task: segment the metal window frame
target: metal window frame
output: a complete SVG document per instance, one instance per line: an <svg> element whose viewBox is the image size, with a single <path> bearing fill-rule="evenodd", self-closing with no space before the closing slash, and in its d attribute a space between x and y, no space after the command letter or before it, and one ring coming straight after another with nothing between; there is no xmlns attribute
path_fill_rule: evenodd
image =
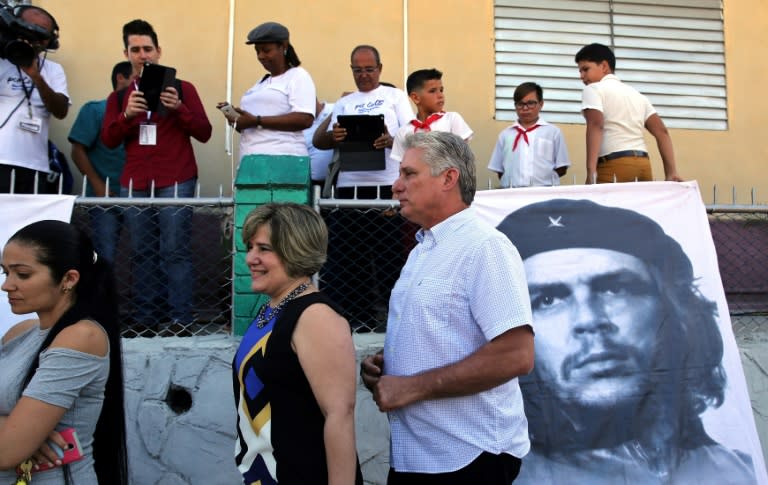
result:
<svg viewBox="0 0 768 485"><path fill-rule="evenodd" d="M582 85L573 60L578 49L585 44L597 42L612 46L617 58L617 75L649 98L668 127L711 130L727 130L728 124L723 13L722 0L557 0L535 3L524 0L494 0L495 63L496 74L495 113L496 120L511 121L517 120L512 97L515 86L526 81L534 81L542 85L546 102L545 117L550 122L580 124L584 122L580 109Z"/></svg>

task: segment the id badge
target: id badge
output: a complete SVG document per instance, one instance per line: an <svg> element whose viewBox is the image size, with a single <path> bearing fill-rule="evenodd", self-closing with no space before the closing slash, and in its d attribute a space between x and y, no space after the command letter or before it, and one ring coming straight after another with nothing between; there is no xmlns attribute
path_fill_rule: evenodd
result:
<svg viewBox="0 0 768 485"><path fill-rule="evenodd" d="M156 145L157 139L157 125L153 123L144 123L140 125L139 142L140 145L148 145L152 146Z"/></svg>
<svg viewBox="0 0 768 485"><path fill-rule="evenodd" d="M33 116L27 116L22 118L19 122L19 128L25 131L33 133L40 133L42 128L42 120Z"/></svg>

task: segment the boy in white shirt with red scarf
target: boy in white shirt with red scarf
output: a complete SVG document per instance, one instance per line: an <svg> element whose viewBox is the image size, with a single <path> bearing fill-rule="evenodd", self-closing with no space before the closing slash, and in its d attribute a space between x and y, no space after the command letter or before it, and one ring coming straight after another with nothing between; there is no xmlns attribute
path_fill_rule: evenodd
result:
<svg viewBox="0 0 768 485"><path fill-rule="evenodd" d="M404 153L404 142L407 135L418 132L439 131L450 132L459 136L468 143L474 133L459 113L443 111L445 101L444 88L442 81L442 72L434 68L418 70L410 74L406 83L406 88L410 98L417 109L417 118L400 128L394 138L391 156L394 160L401 161Z"/></svg>
<svg viewBox="0 0 768 485"><path fill-rule="evenodd" d="M532 82L524 82L517 87L513 95L518 121L501 132L488 165L488 169L499 174L501 188L536 186L552 186L559 185L559 178L563 176L571 164L563 134L559 128L541 119L540 112L544 104L542 87Z"/></svg>

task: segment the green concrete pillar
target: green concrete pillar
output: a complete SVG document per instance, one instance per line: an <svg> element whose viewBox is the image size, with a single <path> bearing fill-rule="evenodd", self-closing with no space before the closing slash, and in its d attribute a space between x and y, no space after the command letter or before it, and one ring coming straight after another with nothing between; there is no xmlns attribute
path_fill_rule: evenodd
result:
<svg viewBox="0 0 768 485"><path fill-rule="evenodd" d="M235 242L233 294L233 330L235 335L243 335L255 316L261 304L268 299L265 295L255 293L250 289L251 278L245 262L246 247L242 240L242 229L245 218L253 209L263 204L273 202L292 202L306 204L310 204L310 157L257 155L249 155L242 158L235 182Z"/></svg>

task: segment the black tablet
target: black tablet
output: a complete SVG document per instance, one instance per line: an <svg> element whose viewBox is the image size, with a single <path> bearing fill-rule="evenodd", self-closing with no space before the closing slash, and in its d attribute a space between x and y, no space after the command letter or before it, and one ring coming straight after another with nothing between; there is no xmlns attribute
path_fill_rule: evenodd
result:
<svg viewBox="0 0 768 485"><path fill-rule="evenodd" d="M373 145L373 141L380 137L385 131L384 114L378 115L339 115L337 118L338 123L347 130L347 135L344 142L361 142L370 143L370 149L374 150Z"/></svg>
<svg viewBox="0 0 768 485"><path fill-rule="evenodd" d="M157 111L160 103L160 95L166 87L174 86L176 73L175 68L154 64L146 64L143 69L139 83L138 90L142 92L147 102L149 111Z"/></svg>
<svg viewBox="0 0 768 485"><path fill-rule="evenodd" d="M339 143L340 167L341 171L361 171L382 170L386 169L385 150L374 148L373 142L385 132L384 115L338 115L337 122L346 129L347 134L343 142Z"/></svg>

